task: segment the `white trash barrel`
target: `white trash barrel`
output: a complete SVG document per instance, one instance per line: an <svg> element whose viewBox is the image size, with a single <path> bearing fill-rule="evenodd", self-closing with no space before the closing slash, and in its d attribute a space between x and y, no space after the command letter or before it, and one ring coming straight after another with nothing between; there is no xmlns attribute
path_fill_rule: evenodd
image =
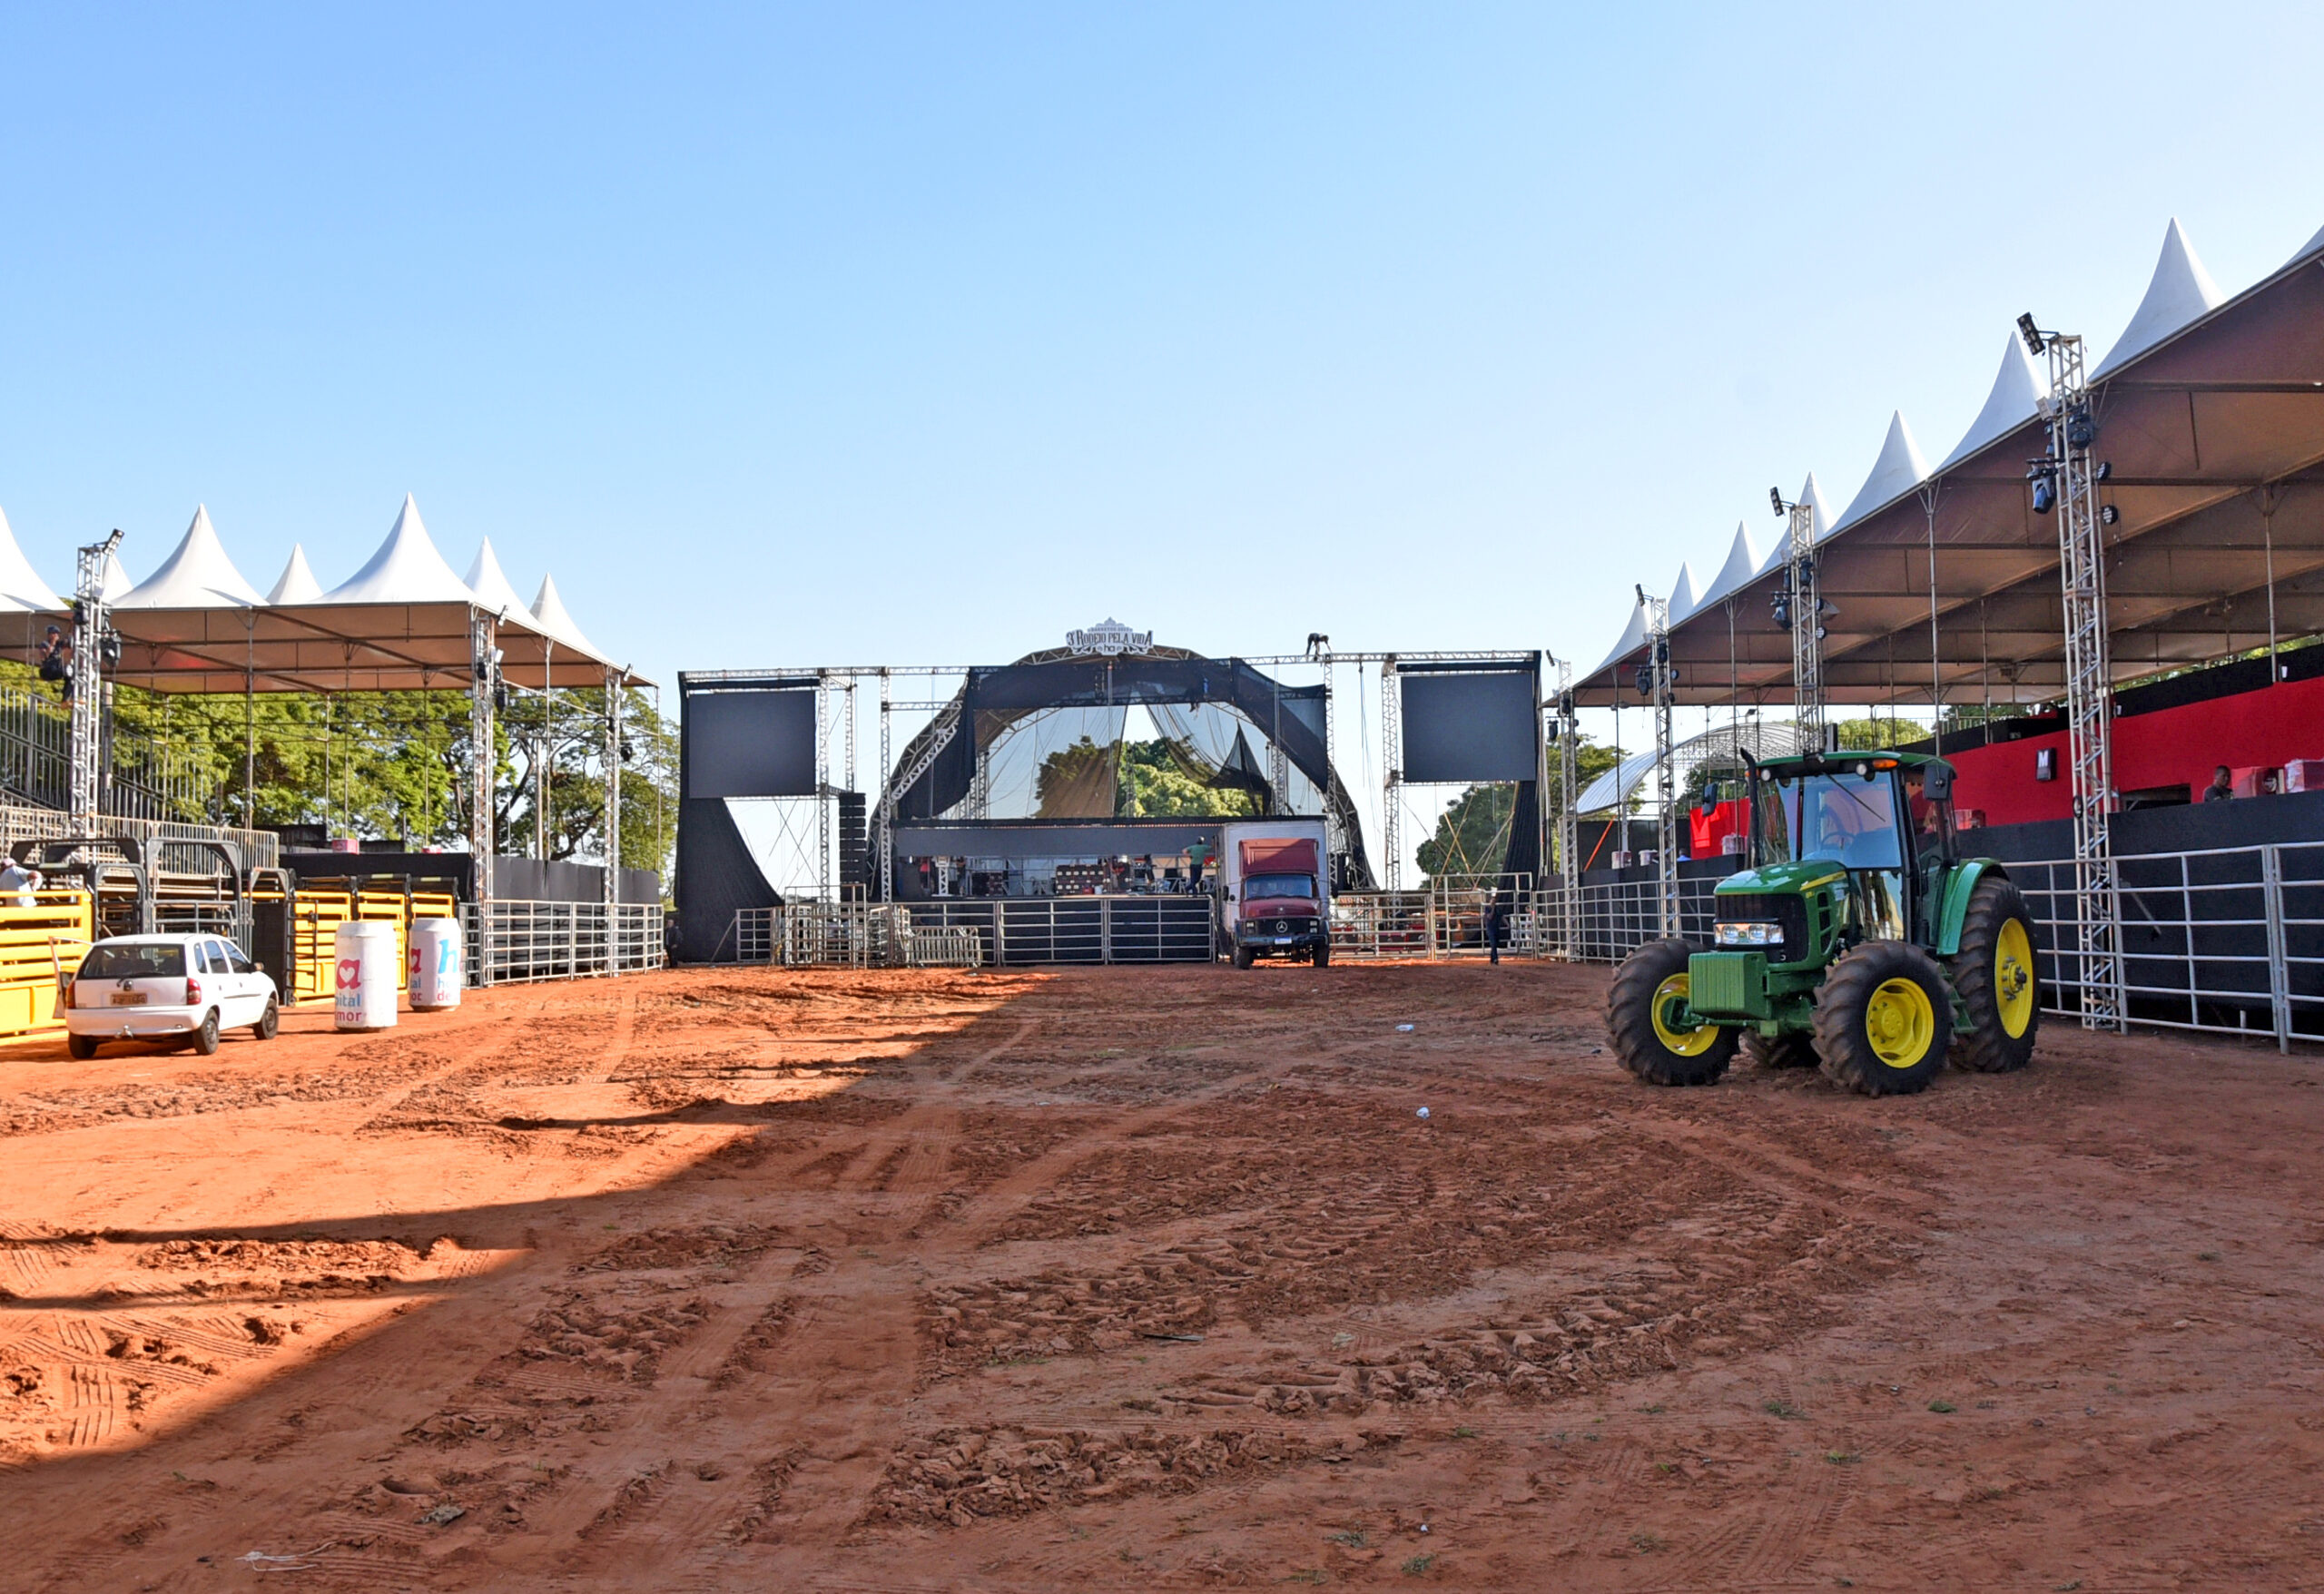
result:
<svg viewBox="0 0 2324 1594"><path fill-rule="evenodd" d="M335 1022L340 1030L365 1030L394 1027L398 1018L399 957L397 926L384 921L349 920L337 925L335 932Z"/></svg>
<svg viewBox="0 0 2324 1594"><path fill-rule="evenodd" d="M409 990L415 1010L451 1009L459 1006L464 982L464 959L459 922L450 918L434 917L413 920L409 938Z"/></svg>

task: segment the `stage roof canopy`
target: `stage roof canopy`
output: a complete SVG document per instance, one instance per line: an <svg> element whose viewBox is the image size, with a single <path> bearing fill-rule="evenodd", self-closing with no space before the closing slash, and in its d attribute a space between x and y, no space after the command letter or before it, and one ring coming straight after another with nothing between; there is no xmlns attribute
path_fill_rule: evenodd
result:
<svg viewBox="0 0 2324 1594"><path fill-rule="evenodd" d="M2279 271L2237 296L2222 299L2173 220L2144 300L2091 376L2100 433L2094 455L2112 467L2100 498L2118 510L2106 574L2114 678L2129 680L2324 631L2324 231ZM1819 585L1829 605L1824 659L1830 703L1930 703L1933 656L1945 702L2047 702L2064 691L2056 519L2033 513L2025 469L2044 446L2035 402L2048 384L2013 334L1987 401L1957 446L1931 471L1901 416L1893 417L1876 464L1837 522L1827 530L1818 496ZM1701 601L1670 628L1682 703L1785 702L1790 694L1790 636L1775 626L1769 604L1785 556L1779 522L1754 574L1737 579L1757 549L1748 534L1739 536ZM1645 646L1635 613L1615 648L1575 689L1581 704L1638 703L1631 679ZM1936 615L1935 644L1931 638L1932 556Z"/></svg>

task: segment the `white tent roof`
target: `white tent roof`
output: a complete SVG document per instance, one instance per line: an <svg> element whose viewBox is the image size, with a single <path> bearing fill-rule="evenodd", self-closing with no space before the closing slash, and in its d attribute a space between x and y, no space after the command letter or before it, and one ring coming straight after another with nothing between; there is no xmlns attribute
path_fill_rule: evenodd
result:
<svg viewBox="0 0 2324 1594"><path fill-rule="evenodd" d="M1915 488L1929 477L1930 469L1899 410L1894 412L1880 454L1863 486L1836 524L1835 529L1850 525Z"/></svg>
<svg viewBox="0 0 2324 1594"><path fill-rule="evenodd" d="M2287 263L2288 266L2299 263L2324 251L2324 229L2320 229Z"/></svg>
<svg viewBox="0 0 2324 1594"><path fill-rule="evenodd" d="M509 581L498 562L494 549L487 536L481 542L477 555L466 576L466 582L482 608L498 613L529 616L531 611Z"/></svg>
<svg viewBox="0 0 2324 1594"><path fill-rule="evenodd" d="M2037 402L2048 390L2047 374L2038 371L2021 337L2013 331L2006 337L2004 355L1986 401L1963 438L1938 468L1945 469L2018 427L2036 413Z"/></svg>
<svg viewBox="0 0 2324 1594"><path fill-rule="evenodd" d="M601 660L604 655L583 635L562 603L552 576L545 574L541 586L530 612L537 628L561 644Z"/></svg>
<svg viewBox="0 0 2324 1594"><path fill-rule="evenodd" d="M266 602L242 576L222 546L204 506L199 506L186 533L173 552L153 574L125 595L110 600L113 607L136 609L223 607L251 607Z"/></svg>
<svg viewBox="0 0 2324 1594"><path fill-rule="evenodd" d="M2176 217L2169 222L2159 260L2144 297L2121 338L2091 376L2093 381L2171 336L2221 304L2224 298L2191 249Z"/></svg>
<svg viewBox="0 0 2324 1594"><path fill-rule="evenodd" d="M353 577L320 598L326 604L360 604L470 603L475 599L467 585L450 569L429 538L412 497L408 493L394 526L370 560Z"/></svg>
<svg viewBox="0 0 2324 1594"><path fill-rule="evenodd" d="M58 612L69 607L34 572L15 540L4 511L0 511L0 612Z"/></svg>
<svg viewBox="0 0 2324 1594"><path fill-rule="evenodd" d="M1668 621L1674 625L1700 605L1699 589L1689 562L1685 562L1672 585L1667 607Z"/></svg>
<svg viewBox="0 0 2324 1594"><path fill-rule="evenodd" d="M116 553L106 555L99 596L108 605L117 604L135 588L137 584L131 578Z"/></svg>
<svg viewBox="0 0 2324 1594"><path fill-rule="evenodd" d="M321 598L321 589L304 556L302 544L294 544L293 551L281 574L267 595L267 604L277 605L308 604Z"/></svg>
<svg viewBox="0 0 2324 1594"><path fill-rule="evenodd" d="M1836 523L1815 475L1812 471L1807 477L1797 501L1809 506L1812 509L1811 532L1812 540L1819 542L1830 533Z"/></svg>
<svg viewBox="0 0 2324 1594"><path fill-rule="evenodd" d="M1642 602L1635 604L1632 615L1620 640L1597 667L1582 678L1589 680L1604 672L1643 644L1647 635L1649 617L1646 605Z"/></svg>
<svg viewBox="0 0 2324 1594"><path fill-rule="evenodd" d="M1727 559L1697 605L1698 609L1724 599L1730 593L1749 583L1760 569L1761 556L1745 525L1739 522Z"/></svg>

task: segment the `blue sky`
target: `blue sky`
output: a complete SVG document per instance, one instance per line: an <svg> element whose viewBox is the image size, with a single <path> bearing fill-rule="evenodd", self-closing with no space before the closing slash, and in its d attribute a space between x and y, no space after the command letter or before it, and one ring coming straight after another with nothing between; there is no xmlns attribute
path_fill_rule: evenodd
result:
<svg viewBox="0 0 2324 1594"><path fill-rule="evenodd" d="M547 567L599 645L651 674L766 664L1001 661L1108 615L1216 654L1295 651L1311 629L1352 647L1541 646L1596 661L1621 626L1632 582L1664 588L1683 556L1708 576L1741 517L1771 533L1765 488L1815 470L1844 503L1870 467L1893 407L1938 458L1974 415L2019 310L2108 345L2136 303L2172 214L2230 292L2272 269L2324 222L2313 93L2324 11L2226 5L2163 8L1356 6L340 7L0 11L0 507L52 583L69 581L71 546L123 526L132 573L149 573L203 500L249 577L267 586L298 539L328 585L362 563L409 489L457 569L487 533L527 594ZM2072 204L2045 205L2049 104L2088 107L2071 142Z"/></svg>

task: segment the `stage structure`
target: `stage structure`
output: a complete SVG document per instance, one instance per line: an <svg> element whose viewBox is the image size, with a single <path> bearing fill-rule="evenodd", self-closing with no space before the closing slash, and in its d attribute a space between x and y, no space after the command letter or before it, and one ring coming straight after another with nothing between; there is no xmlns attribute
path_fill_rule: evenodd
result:
<svg viewBox="0 0 2324 1594"><path fill-rule="evenodd" d="M1305 815L1325 819L1335 891L1371 894L1379 885L1355 798L1334 764L1333 672L1341 665L1380 666L1384 832L1393 839L1404 786L1505 782L1516 788L1506 851L1482 871L1533 883L1541 861L1540 654L1334 654L1319 635L1304 655L1212 659L1109 621L1002 666L852 666L680 675L682 792L677 877L681 957L714 961L738 956L737 917L811 900L875 907L1128 896L1180 900L1196 913L1223 820L1239 815ZM868 795L854 781L855 688L869 678L879 684L879 772ZM1293 667L1321 672L1312 685L1281 679ZM1187 955L1207 955L1206 939L1179 936ZM834 747L844 744L846 774L835 779Z"/></svg>

